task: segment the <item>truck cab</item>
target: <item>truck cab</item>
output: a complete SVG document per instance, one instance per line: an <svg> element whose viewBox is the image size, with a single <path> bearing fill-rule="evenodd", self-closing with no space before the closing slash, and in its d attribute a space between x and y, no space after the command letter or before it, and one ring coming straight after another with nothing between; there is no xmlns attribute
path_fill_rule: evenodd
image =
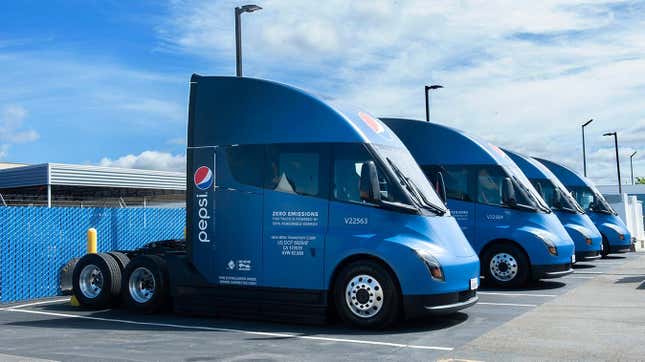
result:
<svg viewBox="0 0 645 362"><path fill-rule="evenodd" d="M631 235L627 227L616 211L609 204L591 181L565 166L549 160L537 158L536 159L549 169L569 189L576 200L581 205L602 235L602 255L605 256L611 253L622 253L630 251L632 246Z"/></svg>
<svg viewBox="0 0 645 362"><path fill-rule="evenodd" d="M516 287L525 284L529 279L556 278L573 272L572 265L575 259L573 242L560 222L530 182L513 161L498 147L477 139L458 130L433 123L399 118L381 118L393 130L408 148L430 181L438 185L445 184L448 206L469 241L480 257L483 274L486 280L503 287Z"/></svg>
<svg viewBox="0 0 645 362"><path fill-rule="evenodd" d="M128 308L149 313L168 305L180 313L266 318L310 323L325 321L331 310L353 326L382 329L393 324L401 317L411 318L423 315L455 312L478 302L479 259L452 216L402 142L386 125L366 112L352 107L333 106L296 88L265 80L237 77L206 77L194 75L190 83L187 162L187 232L184 248L181 241L163 241L132 251L87 255L74 268L74 293L83 305L105 306L120 294Z"/></svg>
<svg viewBox="0 0 645 362"><path fill-rule="evenodd" d="M602 247L602 236L592 221L570 192L550 170L538 161L530 157L504 149L503 151L513 160L527 177L561 222L574 242L576 260L590 260L599 258Z"/></svg>

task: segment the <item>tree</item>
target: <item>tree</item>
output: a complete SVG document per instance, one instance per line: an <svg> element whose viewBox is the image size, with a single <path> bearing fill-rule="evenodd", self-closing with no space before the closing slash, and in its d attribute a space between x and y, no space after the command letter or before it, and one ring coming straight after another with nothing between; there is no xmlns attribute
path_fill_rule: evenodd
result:
<svg viewBox="0 0 645 362"><path fill-rule="evenodd" d="M636 177L636 184L645 184L645 177Z"/></svg>

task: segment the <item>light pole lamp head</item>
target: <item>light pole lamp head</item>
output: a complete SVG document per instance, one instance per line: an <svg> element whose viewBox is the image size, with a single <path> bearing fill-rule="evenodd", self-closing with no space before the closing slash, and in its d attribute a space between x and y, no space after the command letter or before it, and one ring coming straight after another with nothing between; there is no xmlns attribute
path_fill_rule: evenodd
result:
<svg viewBox="0 0 645 362"><path fill-rule="evenodd" d="M427 85L425 86L426 90L433 90L437 89L444 88L442 85L433 85L427 86Z"/></svg>
<svg viewBox="0 0 645 362"><path fill-rule="evenodd" d="M250 5L244 5L240 7L236 7L235 9L237 13L242 13L246 12L250 13L262 9L260 6L252 4L248 4Z"/></svg>
<svg viewBox="0 0 645 362"><path fill-rule="evenodd" d="M630 156L630 158L631 158L638 153L636 152L638 151L634 151Z"/></svg>
<svg viewBox="0 0 645 362"><path fill-rule="evenodd" d="M604 133L603 136L615 136L616 134L616 132L606 132L608 133Z"/></svg>
<svg viewBox="0 0 645 362"><path fill-rule="evenodd" d="M592 122L593 122L593 119L588 120L590 121L585 122L582 126L583 127L587 126L588 125Z"/></svg>

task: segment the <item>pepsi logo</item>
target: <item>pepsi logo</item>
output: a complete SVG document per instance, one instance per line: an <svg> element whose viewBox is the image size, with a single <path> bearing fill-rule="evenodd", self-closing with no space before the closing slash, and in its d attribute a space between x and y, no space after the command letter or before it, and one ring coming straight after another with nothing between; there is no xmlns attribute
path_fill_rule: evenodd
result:
<svg viewBox="0 0 645 362"><path fill-rule="evenodd" d="M201 190L205 190L210 188L213 184L214 176L213 178L213 173L209 167L205 166L201 166L195 171L194 176L194 183L197 188Z"/></svg>
<svg viewBox="0 0 645 362"><path fill-rule="evenodd" d="M377 134L379 134L385 131L385 129L381 123L380 122L369 115L365 113L361 112L357 113L361 119L369 128Z"/></svg>

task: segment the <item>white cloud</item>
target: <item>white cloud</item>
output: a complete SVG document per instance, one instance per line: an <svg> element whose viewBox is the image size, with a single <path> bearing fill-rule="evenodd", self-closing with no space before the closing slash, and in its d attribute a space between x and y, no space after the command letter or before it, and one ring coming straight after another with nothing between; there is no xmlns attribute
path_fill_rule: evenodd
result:
<svg viewBox="0 0 645 362"><path fill-rule="evenodd" d="M511 149L563 162L581 171L580 124L591 117L597 120L587 131L589 176L601 183L614 183L611 143L600 135L607 129L619 130L622 150L641 148L645 140L645 110L642 106L642 95L645 88L645 18L641 16L645 6L642 2L607 1L431 1L353 1L335 0L315 3L289 0L257 1L264 9L256 13L243 15L245 74L279 80L367 108L375 115L424 118L423 84L438 83L447 87L432 94L432 120L463 129ZM241 1L172 1L168 21L159 25L159 34L169 48L203 56L209 59L234 65L233 8ZM637 175L645 175L645 163L640 161L635 167ZM628 158L622 164L624 170L629 169Z"/></svg>
<svg viewBox="0 0 645 362"><path fill-rule="evenodd" d="M171 154L171 153L147 150L137 155L130 154L114 159L104 157L99 163L100 166L112 167L129 168L154 170L167 171L176 171L181 172L185 171L185 164L186 160L185 155L180 154L176 155Z"/></svg>
<svg viewBox="0 0 645 362"><path fill-rule="evenodd" d="M3 106L0 112L0 159L5 159L9 154L10 147L14 144L35 142L39 138L39 134L35 130L29 129L24 129L23 124L28 115L28 111L23 106L12 104Z"/></svg>

